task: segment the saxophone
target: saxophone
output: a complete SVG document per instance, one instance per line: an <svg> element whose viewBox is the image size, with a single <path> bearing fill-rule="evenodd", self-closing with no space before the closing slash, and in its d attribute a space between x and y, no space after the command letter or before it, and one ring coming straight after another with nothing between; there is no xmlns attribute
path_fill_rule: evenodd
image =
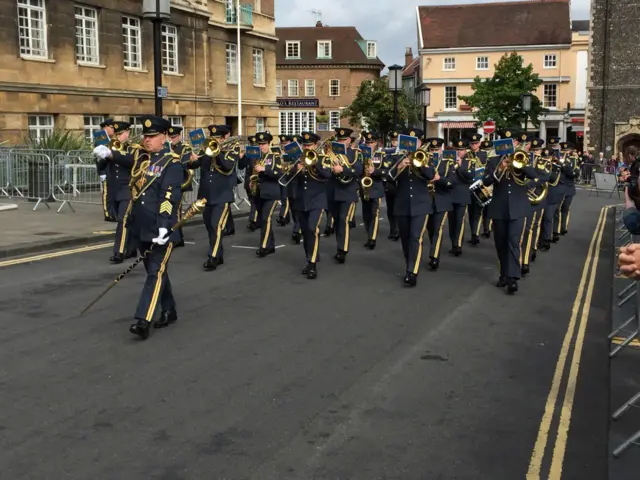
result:
<svg viewBox="0 0 640 480"><path fill-rule="evenodd" d="M252 170L249 180L249 189L252 196L257 196L259 187L259 172L257 171L257 167L265 165L265 160L266 159L262 158L256 162Z"/></svg>

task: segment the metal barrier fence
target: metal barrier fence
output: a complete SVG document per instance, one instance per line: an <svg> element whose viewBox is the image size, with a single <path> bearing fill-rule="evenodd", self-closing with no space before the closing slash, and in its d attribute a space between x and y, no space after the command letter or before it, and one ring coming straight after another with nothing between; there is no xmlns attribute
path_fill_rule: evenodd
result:
<svg viewBox="0 0 640 480"><path fill-rule="evenodd" d="M622 323L620 327L611 332L608 338L611 342L612 348L609 355L611 359L640 336L640 282L625 278L618 273L617 262L614 268L614 289L618 290L614 299L616 303L614 307L623 317L629 315L628 319ZM624 208L617 207L616 211L615 234L615 244L616 250L633 242L640 242L640 237L633 237L624 226L623 220ZM640 392L638 392L613 413L612 420L619 420L628 409L640 407ZM613 450L613 456L617 458L632 445L640 446L640 430L639 430L624 441Z"/></svg>

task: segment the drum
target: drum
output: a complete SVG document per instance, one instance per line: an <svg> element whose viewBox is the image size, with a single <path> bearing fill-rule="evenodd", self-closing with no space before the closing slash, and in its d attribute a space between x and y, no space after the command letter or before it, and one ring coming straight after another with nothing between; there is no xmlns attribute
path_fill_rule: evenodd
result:
<svg viewBox="0 0 640 480"><path fill-rule="evenodd" d="M484 207L490 203L492 199L493 193L493 185L487 187L483 184L482 180L477 180L472 184L470 186L470 191L473 198L481 207Z"/></svg>

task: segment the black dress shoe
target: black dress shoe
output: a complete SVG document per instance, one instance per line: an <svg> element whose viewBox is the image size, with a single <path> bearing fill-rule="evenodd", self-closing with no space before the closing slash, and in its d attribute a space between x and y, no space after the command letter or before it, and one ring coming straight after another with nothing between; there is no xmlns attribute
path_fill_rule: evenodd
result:
<svg viewBox="0 0 640 480"><path fill-rule="evenodd" d="M338 250L334 257L337 262L341 264L344 264L346 260L346 252L342 251L343 250Z"/></svg>
<svg viewBox="0 0 640 480"><path fill-rule="evenodd" d="M122 254L117 254L110 257L109 261L114 264L118 264L122 263L124 258Z"/></svg>
<svg viewBox="0 0 640 480"><path fill-rule="evenodd" d="M531 261L534 262L535 262L537 256L537 252L538 251L534 250L531 255Z"/></svg>
<svg viewBox="0 0 640 480"><path fill-rule="evenodd" d="M279 216L276 221L276 223L280 226L284 227L285 225L285 221L284 217L280 216Z"/></svg>
<svg viewBox="0 0 640 480"><path fill-rule="evenodd" d="M307 279L316 279L317 277L317 271L316 264L314 263L310 263L309 266L307 274Z"/></svg>
<svg viewBox="0 0 640 480"><path fill-rule="evenodd" d="M300 244L300 243L302 239L302 235L299 233L295 233L293 234L292 235L292 241L296 244Z"/></svg>
<svg viewBox="0 0 640 480"><path fill-rule="evenodd" d="M261 258L263 258L271 254L275 254L275 248L271 247L273 248L260 248L256 251L256 255Z"/></svg>
<svg viewBox="0 0 640 480"><path fill-rule="evenodd" d="M364 245L365 248L369 248L370 246L371 240L367 240L367 241Z"/></svg>
<svg viewBox="0 0 640 480"><path fill-rule="evenodd" d="M482 235L482 237L487 238L487 239L491 237L491 232L483 232Z"/></svg>
<svg viewBox="0 0 640 480"><path fill-rule="evenodd" d="M334 232L334 228L332 227L326 227L324 231L324 235L327 236L331 236Z"/></svg>
<svg viewBox="0 0 640 480"><path fill-rule="evenodd" d="M507 282L507 293L512 294L518 291L518 285L516 280L514 279L508 279Z"/></svg>
<svg viewBox="0 0 640 480"><path fill-rule="evenodd" d="M302 275L307 275L309 271L310 267L310 264L307 264L303 270L301 272Z"/></svg>
<svg viewBox="0 0 640 480"><path fill-rule="evenodd" d="M394 233L392 232L390 232L388 236L389 241L390 240L393 240L394 237Z"/></svg>
<svg viewBox="0 0 640 480"><path fill-rule="evenodd" d="M178 248L186 246L184 240L180 240L173 243L174 248Z"/></svg>
<svg viewBox="0 0 640 480"><path fill-rule="evenodd" d="M404 284L405 286L414 287L417 285L417 275L416 275L412 273L407 273L404 278Z"/></svg>
<svg viewBox="0 0 640 480"><path fill-rule="evenodd" d="M554 243L557 243L560 239L560 235L556 233L553 233L553 236L551 241Z"/></svg>
<svg viewBox="0 0 640 480"><path fill-rule="evenodd" d="M457 257L461 255L462 253L462 249L459 247L452 247L452 250L451 248L450 253Z"/></svg>
<svg viewBox="0 0 640 480"><path fill-rule="evenodd" d="M159 320L154 323L154 328L164 328L177 321L177 314L176 309L168 311L162 311Z"/></svg>
<svg viewBox="0 0 640 480"><path fill-rule="evenodd" d="M548 240L544 240L541 245L541 250L545 251L549 251L551 247L551 242Z"/></svg>
<svg viewBox="0 0 640 480"><path fill-rule="evenodd" d="M371 240L368 247L370 250L374 250L376 246L376 242L375 240Z"/></svg>
<svg viewBox="0 0 640 480"><path fill-rule="evenodd" d="M203 264L203 268L207 271L212 271L217 269L218 263L215 258L209 257L205 263Z"/></svg>
<svg viewBox="0 0 640 480"><path fill-rule="evenodd" d="M522 265L521 269L521 273L523 276L528 274L530 273L530 269L529 265Z"/></svg>
<svg viewBox="0 0 640 480"><path fill-rule="evenodd" d="M356 224L355 220L351 220L349 223L349 227L352 228L356 228Z"/></svg>
<svg viewBox="0 0 640 480"><path fill-rule="evenodd" d="M144 339L148 338L150 329L150 322L144 320L138 319L136 323L131 325L129 329L131 333L138 335Z"/></svg>
<svg viewBox="0 0 640 480"><path fill-rule="evenodd" d="M232 229L225 229L223 233L223 236L231 236L235 235L235 228L230 228Z"/></svg>
<svg viewBox="0 0 640 480"><path fill-rule="evenodd" d="M507 282L505 278L501 276L496 284L496 286L499 288L504 288L506 285L507 287Z"/></svg>
<svg viewBox="0 0 640 480"><path fill-rule="evenodd" d="M439 266L439 259L431 257L429 263L429 267L433 270L437 270Z"/></svg>
<svg viewBox="0 0 640 480"><path fill-rule="evenodd" d="M469 243L474 246L479 244L480 243L479 236L477 235L472 235L472 237Z"/></svg>
<svg viewBox="0 0 640 480"><path fill-rule="evenodd" d="M559 233L564 236L564 235L568 234L568 230L563 230Z"/></svg>
<svg viewBox="0 0 640 480"><path fill-rule="evenodd" d="M251 223L250 221L247 227L250 231L254 231L258 229L259 228L257 224L257 223L252 221Z"/></svg>
<svg viewBox="0 0 640 480"><path fill-rule="evenodd" d="M124 257L124 259L128 259L137 258L137 256L138 256L136 251L131 251L133 252L126 253Z"/></svg>
<svg viewBox="0 0 640 480"><path fill-rule="evenodd" d="M400 238L400 234L397 232L395 232L392 239L394 240L392 241L398 241Z"/></svg>

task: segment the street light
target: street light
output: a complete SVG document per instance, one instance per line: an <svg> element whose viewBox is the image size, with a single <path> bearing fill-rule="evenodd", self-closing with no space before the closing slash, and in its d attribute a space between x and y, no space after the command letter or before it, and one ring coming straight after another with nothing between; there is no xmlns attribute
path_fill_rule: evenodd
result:
<svg viewBox="0 0 640 480"><path fill-rule="evenodd" d="M393 129L397 128L398 121L397 116L398 118L398 93L402 86L402 71L403 67L399 65L395 64L389 67L388 82L388 88L393 92L394 100L394 120Z"/></svg>
<svg viewBox="0 0 640 480"><path fill-rule="evenodd" d="M154 75L155 97L155 115L162 116L163 112L162 105L162 99L164 95L161 94L162 86L162 21L170 19L170 0L143 0L143 4L142 17L150 20L153 24L154 58Z"/></svg>
<svg viewBox="0 0 640 480"><path fill-rule="evenodd" d="M527 92L520 95L521 102L521 106L524 113L525 111L525 133L527 132L528 128L528 119L529 113L531 109L532 99L532 94Z"/></svg>
<svg viewBox="0 0 640 480"><path fill-rule="evenodd" d="M430 98L431 90L426 84L422 84L420 91L420 102L423 107L423 131L425 136L427 136L427 109L430 104Z"/></svg>

